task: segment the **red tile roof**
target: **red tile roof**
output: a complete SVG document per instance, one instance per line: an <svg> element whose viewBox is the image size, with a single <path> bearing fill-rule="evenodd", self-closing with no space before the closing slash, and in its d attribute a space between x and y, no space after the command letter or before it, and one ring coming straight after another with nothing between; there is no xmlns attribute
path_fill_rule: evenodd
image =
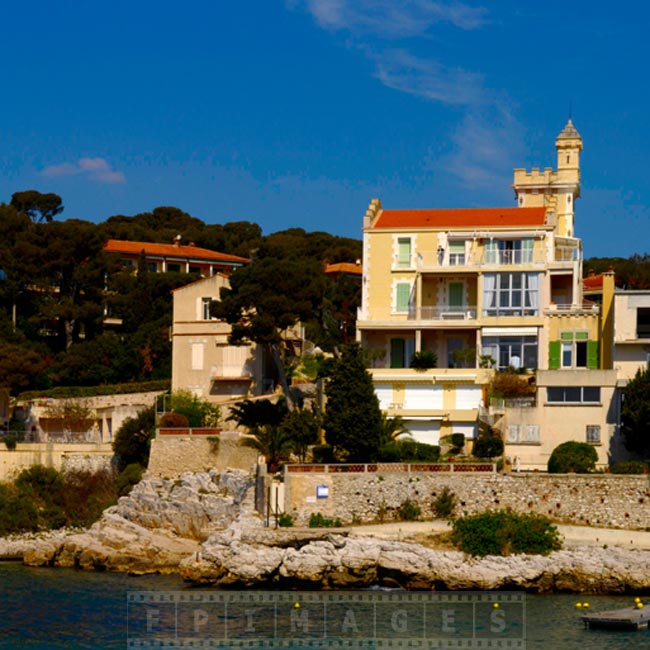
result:
<svg viewBox="0 0 650 650"><path fill-rule="evenodd" d="M104 250L107 252L113 252L123 254L139 255L143 251L146 256L152 256L198 260L209 262L222 262L245 263L250 260L237 256L214 251L190 245L161 244L157 243L128 241L109 239L105 245Z"/></svg>
<svg viewBox="0 0 650 650"><path fill-rule="evenodd" d="M382 210L372 228L476 228L499 227L534 226L545 226L546 209L542 207L524 208L515 207L510 208L426 209L404 210Z"/></svg>
<svg viewBox="0 0 650 650"><path fill-rule="evenodd" d="M361 276L363 272L362 268L360 264L351 263L347 263L340 263L328 264L325 268L325 274L332 274L341 273L348 274L357 275Z"/></svg>
<svg viewBox="0 0 650 650"><path fill-rule="evenodd" d="M603 277L602 273L597 275L591 275L583 278L583 286L584 290L602 290L603 286Z"/></svg>

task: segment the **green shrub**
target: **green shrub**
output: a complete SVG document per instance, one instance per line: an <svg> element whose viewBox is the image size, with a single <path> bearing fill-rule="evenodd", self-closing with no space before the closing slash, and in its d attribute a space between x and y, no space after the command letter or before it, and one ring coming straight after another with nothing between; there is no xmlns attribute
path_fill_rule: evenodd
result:
<svg viewBox="0 0 650 650"><path fill-rule="evenodd" d="M32 532L38 530L39 526L38 515L38 511L32 500L24 494L19 494L14 485L0 484L0 536L16 533Z"/></svg>
<svg viewBox="0 0 650 650"><path fill-rule="evenodd" d="M641 474L648 473L650 469L650 464L643 461L624 461L610 467L610 472L613 474Z"/></svg>
<svg viewBox="0 0 650 650"><path fill-rule="evenodd" d="M278 519L278 525L281 527L292 527L294 524L294 519L290 513L282 513Z"/></svg>
<svg viewBox="0 0 650 650"><path fill-rule="evenodd" d="M502 556L521 553L545 555L561 548L561 540L557 529L547 517L535 514L518 514L508 510L482 512L476 515L466 516L453 520L452 542L462 551L475 556L498 555Z"/></svg>
<svg viewBox="0 0 650 650"><path fill-rule="evenodd" d="M63 495L63 500L67 524L72 526L87 527L99 519L103 511L115 503L118 497L115 474L110 468L93 472L84 470L67 472L64 474Z"/></svg>
<svg viewBox="0 0 650 650"><path fill-rule="evenodd" d="M407 497L400 505L398 512L399 519L403 521L415 521L419 519L421 515L421 509L419 505L414 501Z"/></svg>
<svg viewBox="0 0 650 650"><path fill-rule="evenodd" d="M133 487L135 485L140 482L144 470L143 466L137 463L131 463L118 475L116 483L116 488L118 496L124 496L129 494Z"/></svg>
<svg viewBox="0 0 650 650"><path fill-rule="evenodd" d="M415 352L412 356L410 362L410 368L414 369L417 371L424 371L428 369L436 368L438 359L436 353L432 351L424 350L423 351Z"/></svg>
<svg viewBox="0 0 650 650"><path fill-rule="evenodd" d="M456 496L446 485L438 496L434 498L432 502L432 509L435 516L439 518L448 518L452 516L456 505Z"/></svg>
<svg viewBox="0 0 650 650"><path fill-rule="evenodd" d="M465 444L465 434L461 433L451 433L451 443L453 447L461 451Z"/></svg>
<svg viewBox="0 0 650 650"><path fill-rule="evenodd" d="M17 443L17 439L15 435L6 435L4 438L4 443L6 447L9 451L13 451L16 449Z"/></svg>
<svg viewBox="0 0 650 650"><path fill-rule="evenodd" d="M319 512L317 513L311 513L308 526L311 528L320 528L341 527L342 525L340 518L333 519L325 517Z"/></svg>
<svg viewBox="0 0 650 650"><path fill-rule="evenodd" d="M334 451L332 446L327 444L323 444L321 445L317 445L312 448L312 459L314 463L332 463L336 462Z"/></svg>
<svg viewBox="0 0 650 650"><path fill-rule="evenodd" d="M478 458L493 458L502 455L504 450L504 444L502 439L497 436L481 436L475 442L473 448L473 455Z"/></svg>
<svg viewBox="0 0 650 650"><path fill-rule="evenodd" d="M440 446L417 442L408 438L398 440L389 442L381 447L379 451L379 460L383 462L438 462L440 455Z"/></svg>
<svg viewBox="0 0 650 650"><path fill-rule="evenodd" d="M581 473L588 473L594 470L598 457L597 453L594 447L588 443L573 441L568 441L557 446L553 451L549 459L547 468L549 473L566 473L570 472Z"/></svg>

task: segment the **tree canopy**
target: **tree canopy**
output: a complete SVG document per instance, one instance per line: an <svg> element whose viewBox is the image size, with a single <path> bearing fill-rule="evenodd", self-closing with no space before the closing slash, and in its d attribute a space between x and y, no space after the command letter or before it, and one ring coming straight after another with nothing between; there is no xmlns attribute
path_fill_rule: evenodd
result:
<svg viewBox="0 0 650 650"><path fill-rule="evenodd" d="M328 444L332 446L339 457L349 461L370 462L378 458L380 448L384 441L384 426L377 396L374 391L372 379L365 366L362 349L356 342L344 347L340 358L331 365L331 372L326 384L327 401L324 422L325 435Z"/></svg>
<svg viewBox="0 0 650 650"><path fill-rule="evenodd" d="M646 370L638 370L634 378L629 381L623 392L623 399L621 409L621 429L625 445L628 450L645 458L650 457L650 372Z"/></svg>
<svg viewBox="0 0 650 650"><path fill-rule="evenodd" d="M11 204L17 211L26 215L33 221L38 221L51 222L55 216L61 213L64 209L60 195L52 193L43 194L35 190L28 190L26 191L17 192L12 195Z"/></svg>

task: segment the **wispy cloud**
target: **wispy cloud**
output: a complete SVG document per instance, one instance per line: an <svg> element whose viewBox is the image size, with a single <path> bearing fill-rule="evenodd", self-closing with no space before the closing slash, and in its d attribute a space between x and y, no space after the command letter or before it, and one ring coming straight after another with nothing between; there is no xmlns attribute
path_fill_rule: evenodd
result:
<svg viewBox="0 0 650 650"><path fill-rule="evenodd" d="M489 23L488 9L459 2L437 2L428 0L287 0L289 7L304 7L321 28L332 31L346 31L352 44L374 62L374 75L386 87L432 102L438 103L460 111L458 126L448 137L453 149L441 159L427 161L427 166L442 167L466 186L486 187L493 183L504 183L503 173L521 153L522 128L510 108L511 101L501 93L489 88L482 73L447 64L437 56L424 57L413 53L416 49L415 39L433 41L438 31L445 26L467 31L479 29ZM395 39L400 39L399 47L395 47Z"/></svg>
<svg viewBox="0 0 650 650"><path fill-rule="evenodd" d="M47 167L41 171L41 175L47 177L54 177L82 175L90 180L106 184L118 184L125 183L126 179L123 173L115 170L111 166L105 159L98 157L96 158L82 158L76 163L64 163Z"/></svg>
<svg viewBox="0 0 650 650"><path fill-rule="evenodd" d="M483 8L475 8L459 2L445 3L425 0L303 0L289 0L289 6L304 5L321 27L332 30L345 30L357 33L370 33L377 36L389 38L401 38L425 35L435 24L448 23L464 30L471 30L482 26L486 21L487 11Z"/></svg>

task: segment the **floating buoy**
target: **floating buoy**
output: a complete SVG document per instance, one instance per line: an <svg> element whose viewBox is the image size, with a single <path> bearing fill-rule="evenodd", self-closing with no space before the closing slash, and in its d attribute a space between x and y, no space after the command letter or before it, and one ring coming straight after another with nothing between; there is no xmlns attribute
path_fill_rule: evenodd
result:
<svg viewBox="0 0 650 650"><path fill-rule="evenodd" d="M585 608L589 608L589 603L585 603L587 602L583 603L582 607Z"/></svg>
<svg viewBox="0 0 650 650"><path fill-rule="evenodd" d="M295 602L293 606L295 610L296 609L300 609L300 607L301 607L299 602Z"/></svg>
<svg viewBox="0 0 650 650"><path fill-rule="evenodd" d="M640 597L635 597L634 602L637 603L641 602L641 601Z"/></svg>
<svg viewBox="0 0 650 650"><path fill-rule="evenodd" d="M582 603L578 602L575 605L576 608L582 608Z"/></svg>
<svg viewBox="0 0 650 650"><path fill-rule="evenodd" d="M493 607L494 609L498 609L500 606L498 602L494 602L496 603L493 603Z"/></svg>
<svg viewBox="0 0 650 650"><path fill-rule="evenodd" d="M637 610L638 609L642 609L644 606L642 602L638 602L636 605Z"/></svg>

